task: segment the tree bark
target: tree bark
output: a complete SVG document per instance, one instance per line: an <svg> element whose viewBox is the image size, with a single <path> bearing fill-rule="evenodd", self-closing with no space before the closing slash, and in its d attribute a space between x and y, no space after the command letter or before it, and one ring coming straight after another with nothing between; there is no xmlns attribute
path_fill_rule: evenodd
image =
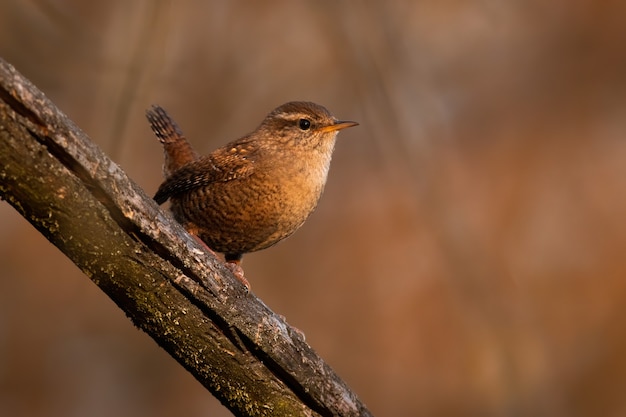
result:
<svg viewBox="0 0 626 417"><path fill-rule="evenodd" d="M163 211L113 162L38 90L9 64L0 59L0 197L8 202L67 256L126 313L136 326L145 331L237 416L321 415L326 416L367 416L372 415L341 379L304 341L301 335L245 288L220 261L186 233L167 212Z"/></svg>

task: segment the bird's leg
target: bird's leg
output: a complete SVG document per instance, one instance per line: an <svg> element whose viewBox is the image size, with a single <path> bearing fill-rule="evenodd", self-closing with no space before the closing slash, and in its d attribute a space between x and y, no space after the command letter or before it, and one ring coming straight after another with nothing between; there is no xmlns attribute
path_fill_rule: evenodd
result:
<svg viewBox="0 0 626 417"><path fill-rule="evenodd" d="M250 292L250 284L244 276L244 272L241 266L241 255L237 259L226 259L225 265L233 274L246 288L246 292ZM198 235L191 230L189 230L190 235L199 243L211 253L217 257L217 255Z"/></svg>
<svg viewBox="0 0 626 417"><path fill-rule="evenodd" d="M191 231L189 232L192 237L207 250L212 254L217 257L218 256L200 237Z"/></svg>

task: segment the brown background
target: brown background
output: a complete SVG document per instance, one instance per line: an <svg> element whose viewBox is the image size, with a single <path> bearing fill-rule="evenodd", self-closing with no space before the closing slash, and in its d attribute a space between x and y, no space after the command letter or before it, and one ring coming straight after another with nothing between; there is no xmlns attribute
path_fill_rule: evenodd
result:
<svg viewBox="0 0 626 417"><path fill-rule="evenodd" d="M0 5L0 54L37 85L150 194L161 181L162 153L144 118L144 109L157 102L171 112L199 151L205 153L255 128L268 111L287 100L302 99L324 103L337 117L360 121L362 125L340 134L325 194L317 211L300 231L277 247L245 257L245 270L256 294L307 335L307 340L343 377L377 416L617 416L626 414L626 221L626 5L616 1L325 1L293 2L111 1L1 1ZM6 203L0 203L0 416L226 416L230 413L133 324L99 290Z"/></svg>

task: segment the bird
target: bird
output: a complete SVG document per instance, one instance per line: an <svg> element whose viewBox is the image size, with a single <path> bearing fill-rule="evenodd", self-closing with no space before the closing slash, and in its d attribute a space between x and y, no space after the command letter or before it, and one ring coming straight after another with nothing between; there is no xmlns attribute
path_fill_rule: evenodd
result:
<svg viewBox="0 0 626 417"><path fill-rule="evenodd" d="M324 189L338 132L349 127L358 126L358 122L337 120L325 107L311 102L295 101L283 104L269 113L255 130L202 157L195 151L178 126L161 106L153 105L146 113L149 124L164 148L165 160L163 171L165 178L153 198L160 205L170 200L170 209L174 217L188 231L213 251L221 253L236 275L249 288L240 265L244 254L268 248L291 235L300 228L316 207Z"/></svg>

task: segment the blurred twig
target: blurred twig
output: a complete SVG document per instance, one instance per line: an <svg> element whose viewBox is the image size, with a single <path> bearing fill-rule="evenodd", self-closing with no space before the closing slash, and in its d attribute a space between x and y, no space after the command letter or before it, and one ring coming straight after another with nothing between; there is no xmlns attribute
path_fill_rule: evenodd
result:
<svg viewBox="0 0 626 417"><path fill-rule="evenodd" d="M299 334L243 287L221 263L192 239L137 186L37 89L0 58L0 197L6 200L73 261L141 328L190 372L236 415L249 416L274 415L337 415L346 416L371 415L365 407L322 359L304 342Z"/></svg>

